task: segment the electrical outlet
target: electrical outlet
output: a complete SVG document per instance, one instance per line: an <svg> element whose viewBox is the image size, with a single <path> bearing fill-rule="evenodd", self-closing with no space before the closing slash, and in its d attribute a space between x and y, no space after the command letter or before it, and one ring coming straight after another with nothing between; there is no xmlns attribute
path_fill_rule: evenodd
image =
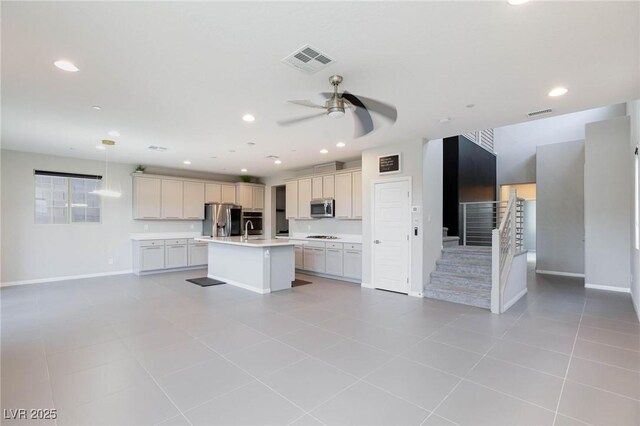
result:
<svg viewBox="0 0 640 426"><path fill-rule="evenodd" d="M149 228L148 224L145 224L143 227L144 230L148 230Z"/></svg>
<svg viewBox="0 0 640 426"><path fill-rule="evenodd" d="M108 264L111 265L113 265L114 261L114 260L113 258L109 258L108 260Z"/></svg>

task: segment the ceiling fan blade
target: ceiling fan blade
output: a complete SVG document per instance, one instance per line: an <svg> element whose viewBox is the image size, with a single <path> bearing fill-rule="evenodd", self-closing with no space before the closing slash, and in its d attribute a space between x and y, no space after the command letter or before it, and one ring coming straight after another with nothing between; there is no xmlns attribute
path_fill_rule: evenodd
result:
<svg viewBox="0 0 640 426"><path fill-rule="evenodd" d="M313 114L311 115L294 118L293 119L283 120L278 121L277 123L282 126L286 126L295 124L316 118L323 116L326 116L326 112L322 112L322 113Z"/></svg>
<svg viewBox="0 0 640 426"><path fill-rule="evenodd" d="M371 116L365 105L355 96L345 91L342 95L343 98L355 107L352 112L353 112L355 128L355 138L363 136L373 131L374 127Z"/></svg>
<svg viewBox="0 0 640 426"><path fill-rule="evenodd" d="M351 102L350 97L354 97L360 101L360 103L365 105L368 110L375 112L394 122L397 120L397 110L394 106L371 98L365 97L358 95L354 95L345 91L342 97ZM349 97L346 96L348 93Z"/></svg>
<svg viewBox="0 0 640 426"><path fill-rule="evenodd" d="M290 100L287 102L292 103L298 105L315 108L326 109L323 105L319 105L308 100Z"/></svg>

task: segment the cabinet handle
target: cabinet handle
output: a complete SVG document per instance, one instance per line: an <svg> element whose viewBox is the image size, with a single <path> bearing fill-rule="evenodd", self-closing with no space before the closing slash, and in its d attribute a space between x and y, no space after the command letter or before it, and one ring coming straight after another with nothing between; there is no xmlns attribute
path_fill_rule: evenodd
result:
<svg viewBox="0 0 640 426"><path fill-rule="evenodd" d="M361 253L357 251L353 251L347 250L344 252L351 254L359 254Z"/></svg>
<svg viewBox="0 0 640 426"><path fill-rule="evenodd" d="M326 251L339 253L340 251L341 250L333 249L329 249Z"/></svg>
<svg viewBox="0 0 640 426"><path fill-rule="evenodd" d="M148 250L161 249L161 247L146 247L145 250Z"/></svg>
<svg viewBox="0 0 640 426"><path fill-rule="evenodd" d="M167 215L166 219L178 219L178 217L168 216Z"/></svg>

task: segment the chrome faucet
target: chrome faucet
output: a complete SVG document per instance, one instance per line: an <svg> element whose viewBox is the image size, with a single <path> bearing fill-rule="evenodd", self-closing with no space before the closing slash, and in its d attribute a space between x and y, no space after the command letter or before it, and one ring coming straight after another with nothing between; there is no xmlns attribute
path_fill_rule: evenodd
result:
<svg viewBox="0 0 640 426"><path fill-rule="evenodd" d="M248 219L245 223L244 238L244 240L248 240L248 225L251 225L251 228L253 231L254 227L251 221L249 220Z"/></svg>

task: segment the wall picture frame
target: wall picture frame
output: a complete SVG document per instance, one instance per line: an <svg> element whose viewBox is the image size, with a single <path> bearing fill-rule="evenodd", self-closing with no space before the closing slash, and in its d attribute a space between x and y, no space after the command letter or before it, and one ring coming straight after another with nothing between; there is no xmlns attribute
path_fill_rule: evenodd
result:
<svg viewBox="0 0 640 426"><path fill-rule="evenodd" d="M402 172L401 157L401 153L395 153L393 154L389 154L378 157L378 174L381 175L396 174Z"/></svg>

